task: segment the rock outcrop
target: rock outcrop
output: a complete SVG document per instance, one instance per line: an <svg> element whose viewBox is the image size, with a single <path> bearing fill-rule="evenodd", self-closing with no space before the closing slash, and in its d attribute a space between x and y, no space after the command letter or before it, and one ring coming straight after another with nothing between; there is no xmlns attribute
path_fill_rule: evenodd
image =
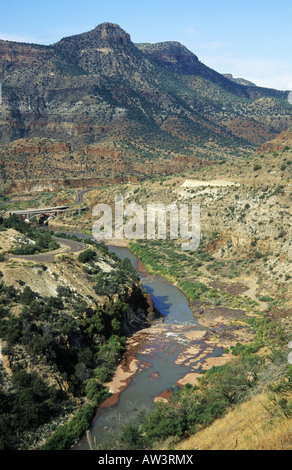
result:
<svg viewBox="0 0 292 470"><path fill-rule="evenodd" d="M259 153L263 153L279 151L290 148L292 148L292 128L285 130L278 135L272 140L268 142L264 143L258 151Z"/></svg>
<svg viewBox="0 0 292 470"><path fill-rule="evenodd" d="M128 335L142 328L149 327L153 321L157 318L162 317L158 310L154 307L154 303L149 293L144 293L140 284L134 286L122 295L121 299L129 305L129 310L123 321L123 328L124 332Z"/></svg>

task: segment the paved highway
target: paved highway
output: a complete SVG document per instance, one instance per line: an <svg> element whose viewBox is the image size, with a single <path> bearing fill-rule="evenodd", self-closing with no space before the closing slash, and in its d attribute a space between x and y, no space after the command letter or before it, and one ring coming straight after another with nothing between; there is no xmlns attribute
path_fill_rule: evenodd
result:
<svg viewBox="0 0 292 470"><path fill-rule="evenodd" d="M81 190L76 193L75 197L75 201L73 204L69 204L60 206L47 207L35 208L31 208L20 210L10 210L9 212L12 214L20 215L39 214L43 214L60 211L61 212L66 211L66 209L72 208L77 205L82 204L84 201L84 195L89 192L95 189L96 188L91 188L89 189Z"/></svg>
<svg viewBox="0 0 292 470"><path fill-rule="evenodd" d="M99 188L89 188L91 189L86 189L78 191L75 196L75 203L72 205L83 203L84 201L84 195L87 193L95 190Z"/></svg>
<svg viewBox="0 0 292 470"><path fill-rule="evenodd" d="M8 255L9 258L13 258L22 259L40 262L49 262L54 261L57 254L61 254L71 252L78 252L82 251L87 248L87 245L81 242L74 241L53 236L52 238L58 242L62 246L62 250L59 249L51 252L42 253L31 255ZM52 210L57 209L64 209L84 202L84 195L87 193L97 188L89 188L91 189L82 190L78 191L75 196L75 203L66 206L62 206L46 208L32 209L28 209L24 211L9 211L14 214L27 213L32 213L36 212ZM64 244L66 248L64 250Z"/></svg>
<svg viewBox="0 0 292 470"><path fill-rule="evenodd" d="M63 211L69 207L71 206L67 205L65 206L48 207L40 208L35 208L20 210L10 210L9 212L12 214L20 215L25 214L37 214L54 212Z"/></svg>
<svg viewBox="0 0 292 470"><path fill-rule="evenodd" d="M34 261L41 262L49 262L54 261L57 254L62 254L70 252L80 252L87 248L87 245L83 243L57 237L51 237L55 240L62 245L66 247L65 250L55 250L51 252L42 253L31 255L8 255L9 258L14 258Z"/></svg>

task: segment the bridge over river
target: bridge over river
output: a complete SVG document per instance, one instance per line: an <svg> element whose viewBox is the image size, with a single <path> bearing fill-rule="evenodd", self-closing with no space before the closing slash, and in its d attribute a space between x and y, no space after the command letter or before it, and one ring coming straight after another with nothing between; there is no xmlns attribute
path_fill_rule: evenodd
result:
<svg viewBox="0 0 292 470"><path fill-rule="evenodd" d="M41 223L51 218L54 218L63 213L70 213L75 212L79 213L82 211L86 210L86 207L82 207L82 203L84 202L84 194L88 192L94 190L92 189L78 191L75 196L75 203L71 204L56 206L52 207L30 208L19 210L10 210L3 213L4 217L8 217L14 215L29 221L36 216Z"/></svg>

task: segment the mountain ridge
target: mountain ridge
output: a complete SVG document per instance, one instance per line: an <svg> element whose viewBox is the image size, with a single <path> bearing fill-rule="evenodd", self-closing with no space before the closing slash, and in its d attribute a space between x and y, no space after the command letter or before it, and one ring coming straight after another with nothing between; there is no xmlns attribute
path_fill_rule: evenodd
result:
<svg viewBox="0 0 292 470"><path fill-rule="evenodd" d="M167 165L180 156L191 157L195 160L210 160L250 155L257 147L274 138L281 132L292 126L292 113L287 101L288 92L239 84L232 81L201 63L197 56L176 40L156 44L136 45L132 42L130 35L115 23L102 23L91 31L63 38L54 44L47 46L5 41L0 41L0 80L3 92L0 119L1 164L6 180L23 177L10 170L14 164L9 153L9 144L20 139L45 139L70 144L75 158L81 157L84 148L92 145L120 155L130 163L142 162L146 171L148 163L156 161ZM87 160L90 176L99 170L96 162ZM70 166L70 162L65 156L62 161L63 177ZM19 155L15 162L27 168L27 162ZM60 173L49 170L50 177L61 177ZM48 172L44 156L44 172Z"/></svg>

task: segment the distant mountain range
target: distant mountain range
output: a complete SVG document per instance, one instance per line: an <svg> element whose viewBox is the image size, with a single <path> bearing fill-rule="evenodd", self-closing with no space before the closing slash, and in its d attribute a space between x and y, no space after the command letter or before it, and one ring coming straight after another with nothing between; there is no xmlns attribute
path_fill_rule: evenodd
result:
<svg viewBox="0 0 292 470"><path fill-rule="evenodd" d="M4 41L0 41L0 81L2 85L2 98L0 118L1 167L3 179L22 178L26 171L26 178L31 178L31 172L28 168L28 151L20 152L19 148L41 149L33 153L39 155L55 155L42 150L60 144L67 148L66 152L60 153L60 165L47 166L48 162L43 159L38 175L45 178L49 171L51 177L67 176L67 169L72 177L94 176L97 170L97 161L91 159L90 155L104 156L106 161L111 154L115 160L121 158L126 165L153 165L157 162L171 162L182 157L203 161L247 155L261 145L292 125L292 112L287 100L288 92L258 87L248 82L238 83L237 79L218 73L200 62L199 58L179 42L164 42L156 44L134 44L128 34L116 24L103 23L91 31L65 38L49 46ZM70 160L77 163L69 168Z"/></svg>

